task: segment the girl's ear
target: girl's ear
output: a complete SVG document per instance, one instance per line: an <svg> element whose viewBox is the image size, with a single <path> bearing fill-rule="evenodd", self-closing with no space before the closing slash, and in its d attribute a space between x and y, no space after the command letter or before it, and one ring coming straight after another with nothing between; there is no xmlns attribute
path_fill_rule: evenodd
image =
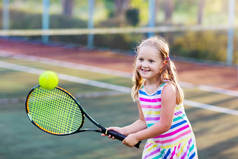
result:
<svg viewBox="0 0 238 159"><path fill-rule="evenodd" d="M161 67L160 70L160 75L162 73L163 69Z"/></svg>
<svg viewBox="0 0 238 159"><path fill-rule="evenodd" d="M168 64L168 63L170 59L170 57L166 57L163 62L164 65Z"/></svg>
<svg viewBox="0 0 238 159"><path fill-rule="evenodd" d="M160 69L160 75L164 70L165 64L163 64Z"/></svg>
<svg viewBox="0 0 238 159"><path fill-rule="evenodd" d="M168 60L164 60L160 69L160 74L166 69L168 62Z"/></svg>
<svg viewBox="0 0 238 159"><path fill-rule="evenodd" d="M168 60L164 60L163 62L163 66L167 65L168 64Z"/></svg>

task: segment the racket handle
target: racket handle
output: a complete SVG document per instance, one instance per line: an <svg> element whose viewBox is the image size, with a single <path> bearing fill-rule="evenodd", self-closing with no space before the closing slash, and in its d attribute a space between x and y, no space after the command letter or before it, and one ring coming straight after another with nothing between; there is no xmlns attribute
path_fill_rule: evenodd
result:
<svg viewBox="0 0 238 159"><path fill-rule="evenodd" d="M112 130L108 130L107 133L107 134L112 136L121 141L123 141L126 137L126 136L117 132ZM137 148L139 148L141 141L140 141L134 146Z"/></svg>

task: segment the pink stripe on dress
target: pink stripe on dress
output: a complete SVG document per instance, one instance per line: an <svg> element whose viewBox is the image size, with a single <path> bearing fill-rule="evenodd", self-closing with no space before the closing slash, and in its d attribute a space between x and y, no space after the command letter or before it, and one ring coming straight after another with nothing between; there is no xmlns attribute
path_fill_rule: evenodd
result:
<svg viewBox="0 0 238 159"><path fill-rule="evenodd" d="M151 156L159 152L160 152L160 148L158 149L157 149L154 151L153 151L147 155L146 154L145 158L146 159Z"/></svg>
<svg viewBox="0 0 238 159"><path fill-rule="evenodd" d="M171 155L170 159L173 159L174 156L176 151L177 145L176 147L175 145L174 150Z"/></svg>
<svg viewBox="0 0 238 159"><path fill-rule="evenodd" d="M192 141L192 139L190 139L188 143L186 151L182 157L181 159L184 159L186 157L189 150L190 145Z"/></svg>
<svg viewBox="0 0 238 159"><path fill-rule="evenodd" d="M142 108L151 108L160 109L161 107L161 105L154 105L156 106L150 105L141 105Z"/></svg>
<svg viewBox="0 0 238 159"><path fill-rule="evenodd" d="M165 135L161 135L157 138L162 138L171 136L186 129L189 128L189 125L186 125L172 132L164 134Z"/></svg>
<svg viewBox="0 0 238 159"><path fill-rule="evenodd" d="M145 117L146 122L147 121L151 121L155 120L156 121L160 120L160 117Z"/></svg>
<svg viewBox="0 0 238 159"><path fill-rule="evenodd" d="M183 112L182 111L177 111L179 112L175 112L174 116L175 114L176 116L182 114Z"/></svg>
<svg viewBox="0 0 238 159"><path fill-rule="evenodd" d="M161 102L161 98L148 99L140 97L140 99L139 97L140 101L147 102Z"/></svg>
<svg viewBox="0 0 238 159"><path fill-rule="evenodd" d="M151 146L152 144L153 143L150 143L144 147L147 148Z"/></svg>
<svg viewBox="0 0 238 159"><path fill-rule="evenodd" d="M161 141L154 141L157 143L163 144L175 141L176 140L192 132L193 131L189 130L185 132L184 133L179 135L176 137L172 139Z"/></svg>

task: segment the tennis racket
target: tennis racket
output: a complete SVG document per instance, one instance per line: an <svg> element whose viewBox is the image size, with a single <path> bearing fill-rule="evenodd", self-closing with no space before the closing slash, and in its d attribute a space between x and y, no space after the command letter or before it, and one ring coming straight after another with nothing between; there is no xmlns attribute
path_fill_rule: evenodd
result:
<svg viewBox="0 0 238 159"><path fill-rule="evenodd" d="M32 123L37 127L47 133L55 135L62 136L69 135L81 132L90 131L101 133L108 135L114 136L118 140L122 141L126 136L112 130L108 130L97 122L91 117L86 112L77 100L71 94L61 87L57 87L51 90L44 89L38 85L33 87L28 94L25 102L25 106L27 115ZM94 124L97 128L94 129L90 128L86 128L82 129L83 125L84 125L85 117ZM139 148L140 142L135 145L135 147Z"/></svg>

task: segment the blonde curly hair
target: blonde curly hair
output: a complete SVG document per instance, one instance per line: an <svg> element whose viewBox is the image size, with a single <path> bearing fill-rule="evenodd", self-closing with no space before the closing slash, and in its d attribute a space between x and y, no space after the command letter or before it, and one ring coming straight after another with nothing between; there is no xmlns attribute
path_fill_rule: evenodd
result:
<svg viewBox="0 0 238 159"><path fill-rule="evenodd" d="M160 72L159 76L161 83L167 82L171 82L176 88L176 104L180 104L183 102L184 96L183 92L178 82L175 65L174 64L170 59L169 56L169 46L168 44L163 38L159 37L151 37L141 42L137 48L137 54L142 47L147 46L153 47L157 50L161 57L164 64L162 68L160 68ZM143 84L144 81L137 70L136 69L135 64L134 67L133 75L132 79L133 85L131 93L131 95L134 101L138 99L138 94L139 90Z"/></svg>

